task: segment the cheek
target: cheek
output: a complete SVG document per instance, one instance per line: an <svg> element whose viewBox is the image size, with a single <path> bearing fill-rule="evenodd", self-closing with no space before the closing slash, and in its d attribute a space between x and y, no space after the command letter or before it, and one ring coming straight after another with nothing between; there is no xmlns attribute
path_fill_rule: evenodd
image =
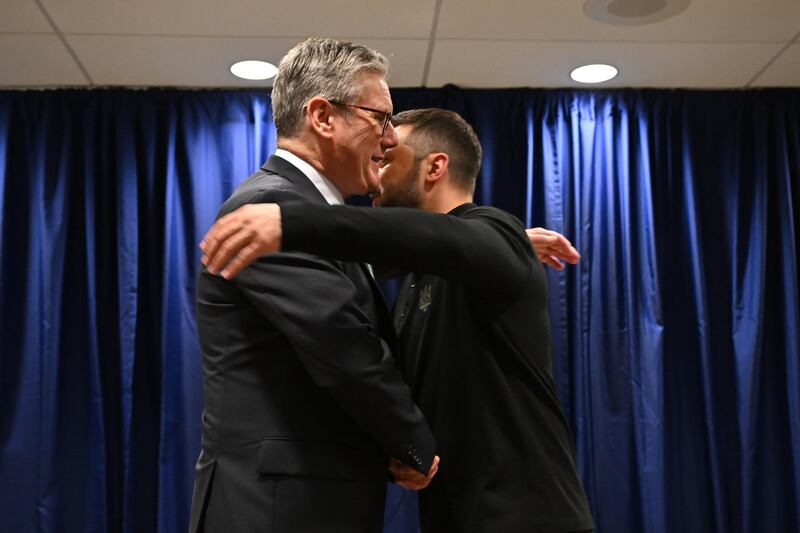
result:
<svg viewBox="0 0 800 533"><path fill-rule="evenodd" d="M348 131L341 141L341 147L347 151L362 156L366 156L369 152L370 156L374 149L374 143L369 131L361 128Z"/></svg>
<svg viewBox="0 0 800 533"><path fill-rule="evenodd" d="M379 177L382 184L390 184L394 182L397 174L394 167L387 166L380 169L379 173Z"/></svg>

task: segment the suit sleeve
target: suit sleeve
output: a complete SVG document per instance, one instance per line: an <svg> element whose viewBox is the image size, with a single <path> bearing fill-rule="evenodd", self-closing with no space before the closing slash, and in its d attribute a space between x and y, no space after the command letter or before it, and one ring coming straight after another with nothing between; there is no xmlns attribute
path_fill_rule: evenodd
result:
<svg viewBox="0 0 800 533"><path fill-rule="evenodd" d="M410 389L403 381L389 347L375 330L369 318L357 304L357 288L336 262L305 254L278 253L262 258L243 271L234 281L243 294L289 341L316 384L327 389L342 408L377 441L385 452L423 473L428 473L435 451L434 438L422 414L412 399Z"/></svg>
<svg viewBox="0 0 800 533"><path fill-rule="evenodd" d="M530 276L532 263L538 262L521 225L513 223L514 218L493 208L476 207L463 218L404 208L371 208L347 206L328 206L299 202L282 202L283 250L304 251L339 260L371 262L378 268L435 274L478 290L488 287L497 292L511 293Z"/></svg>

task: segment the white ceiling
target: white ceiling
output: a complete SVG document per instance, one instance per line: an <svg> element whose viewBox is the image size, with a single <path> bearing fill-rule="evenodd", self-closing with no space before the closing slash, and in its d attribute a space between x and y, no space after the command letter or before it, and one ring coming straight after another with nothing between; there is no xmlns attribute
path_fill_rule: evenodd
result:
<svg viewBox="0 0 800 533"><path fill-rule="evenodd" d="M587 63L604 62L617 66L621 74L603 87L668 87L731 88L800 85L800 0L693 0L686 10L666 21L638 26L616 26L599 23L583 15L584 0L406 0L395 2L363 0L0 0L0 87L91 86L263 87L270 83L239 80L227 68L240 59L262 59L275 63L299 40L315 35L343 38L367 44L390 56L393 70L389 84L394 87L440 86L450 82L464 87L578 87L568 76L570 69Z"/></svg>

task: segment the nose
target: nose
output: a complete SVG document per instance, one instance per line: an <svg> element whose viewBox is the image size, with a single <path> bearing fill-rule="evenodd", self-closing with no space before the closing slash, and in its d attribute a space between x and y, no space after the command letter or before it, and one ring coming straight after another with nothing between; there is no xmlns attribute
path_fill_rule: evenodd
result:
<svg viewBox="0 0 800 533"><path fill-rule="evenodd" d="M386 130L383 135L381 139L381 146L384 151L397 146L399 141L397 132L393 124L390 122L387 126Z"/></svg>

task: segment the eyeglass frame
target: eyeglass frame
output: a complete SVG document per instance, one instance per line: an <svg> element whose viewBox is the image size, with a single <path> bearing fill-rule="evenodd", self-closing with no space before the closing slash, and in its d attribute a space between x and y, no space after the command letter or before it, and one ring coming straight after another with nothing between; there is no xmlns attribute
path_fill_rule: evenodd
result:
<svg viewBox="0 0 800 533"><path fill-rule="evenodd" d="M345 106L360 109L381 115L383 116L383 122L381 136L382 138L384 136L393 117L392 111L383 111L378 109L352 104L347 103L332 99L329 99L328 102L335 105Z"/></svg>

